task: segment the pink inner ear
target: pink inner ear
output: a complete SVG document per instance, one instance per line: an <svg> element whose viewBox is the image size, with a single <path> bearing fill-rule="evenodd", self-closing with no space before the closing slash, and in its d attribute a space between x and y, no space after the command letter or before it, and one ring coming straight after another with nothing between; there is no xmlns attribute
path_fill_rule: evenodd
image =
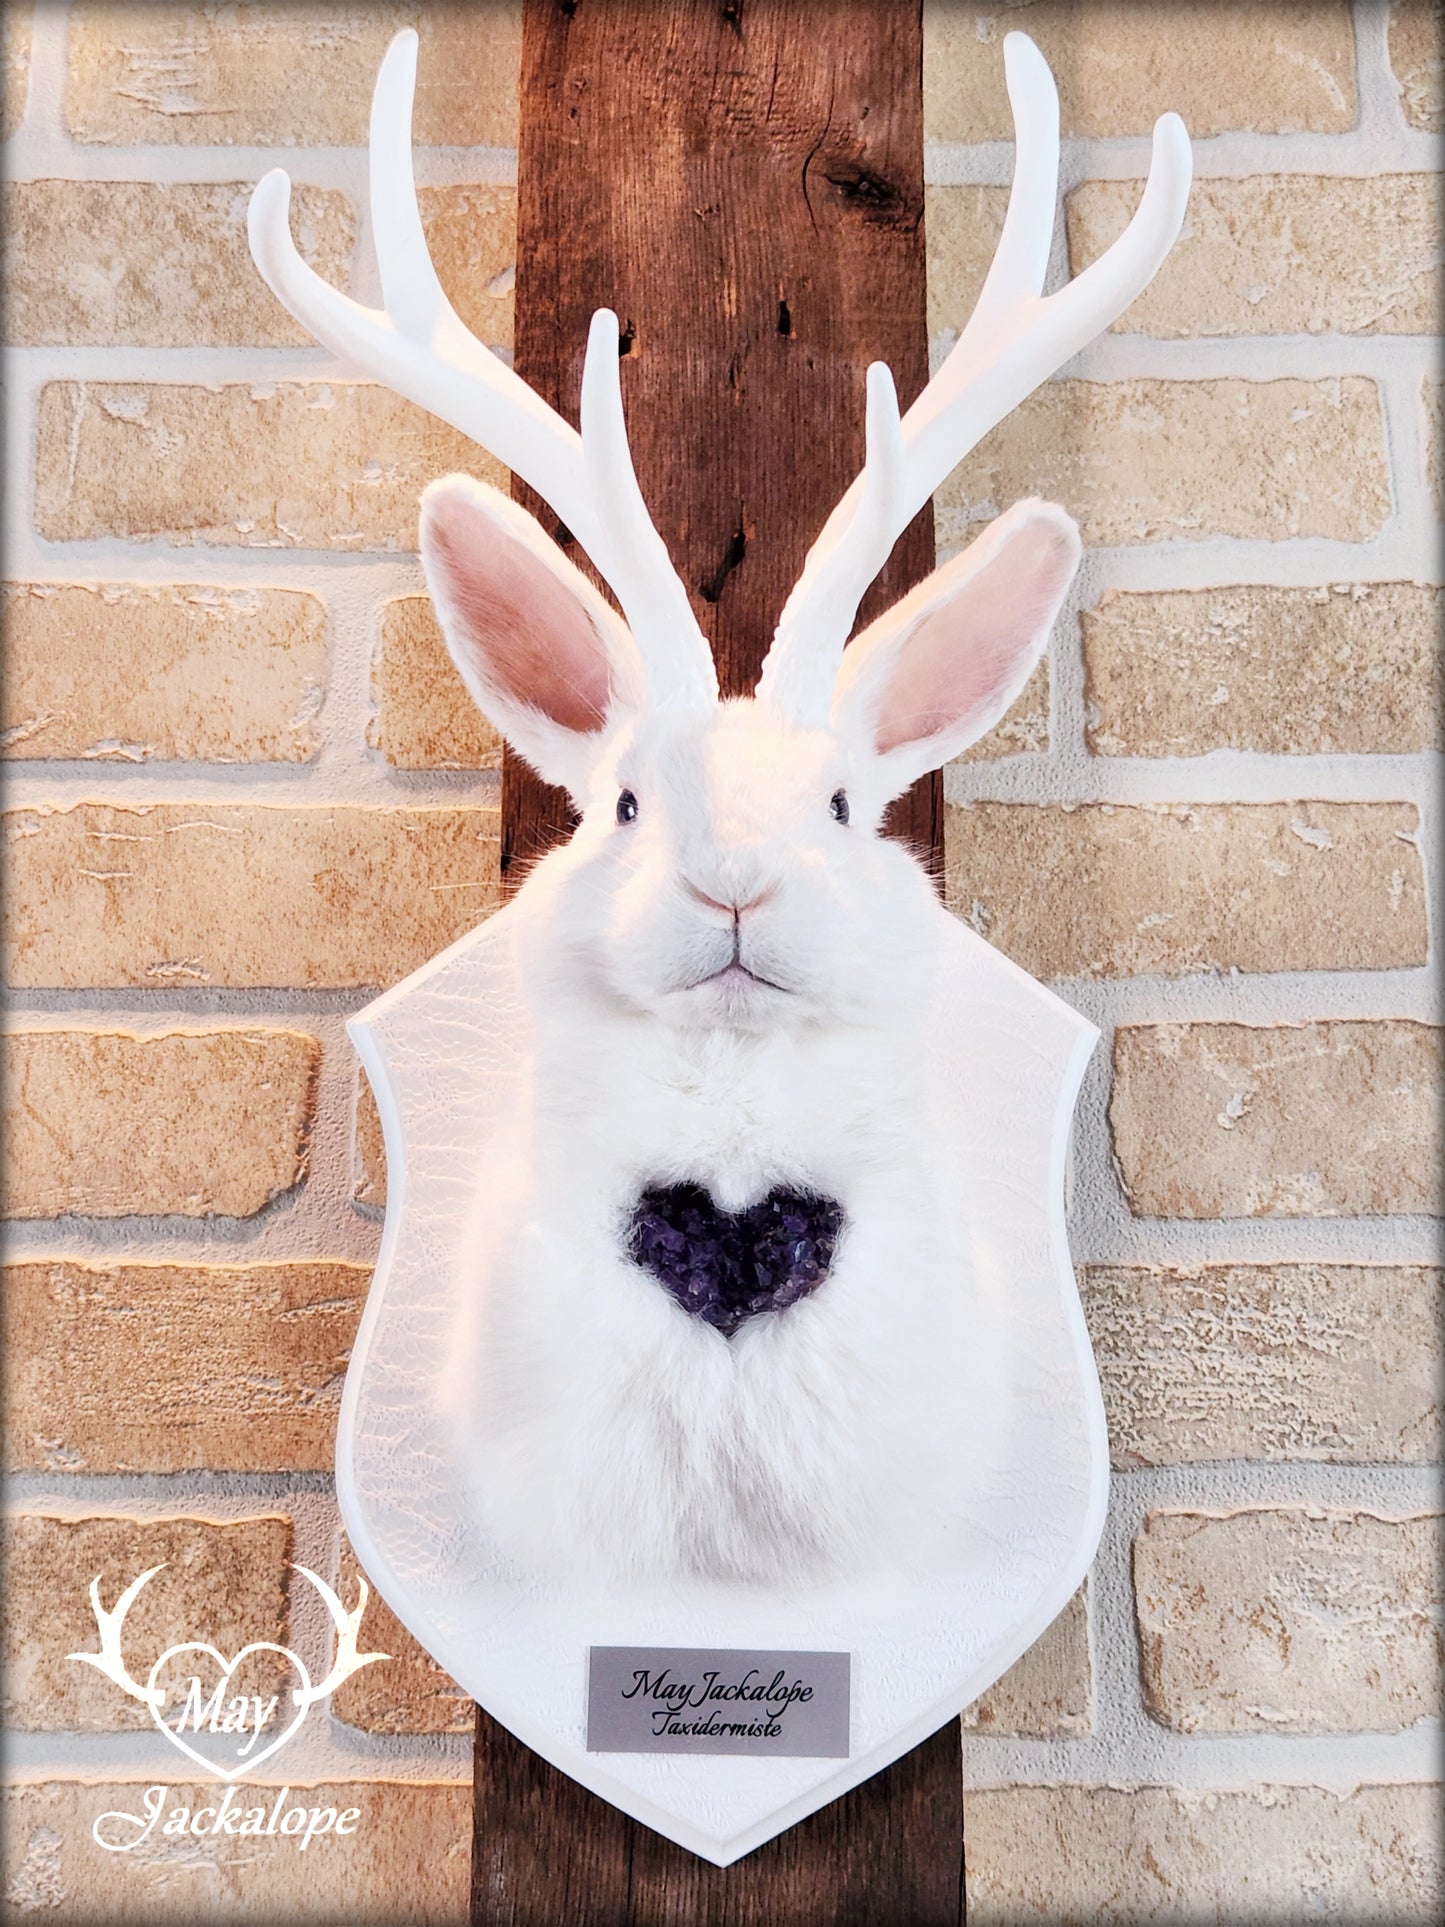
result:
<svg viewBox="0 0 1445 1927"><path fill-rule="evenodd" d="M463 500L438 501L430 519L434 558L444 573L452 613L480 679L513 704L530 706L570 732L591 733L604 727L610 696L609 668L601 640L584 608L538 557Z"/></svg>
<svg viewBox="0 0 1445 1927"><path fill-rule="evenodd" d="M1018 529L979 572L963 581L954 595L924 618L904 641L879 703L875 741L881 753L946 732L987 729L1028 672L1057 602L1073 572L1076 555L1058 526L1040 520Z"/></svg>

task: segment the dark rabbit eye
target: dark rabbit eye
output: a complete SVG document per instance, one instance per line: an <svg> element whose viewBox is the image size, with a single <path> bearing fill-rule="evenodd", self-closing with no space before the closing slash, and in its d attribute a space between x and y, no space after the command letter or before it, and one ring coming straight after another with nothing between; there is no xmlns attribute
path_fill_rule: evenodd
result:
<svg viewBox="0 0 1445 1927"><path fill-rule="evenodd" d="M849 821L849 807L846 792L841 789L833 794L830 803L830 813L835 821L845 826Z"/></svg>
<svg viewBox="0 0 1445 1927"><path fill-rule="evenodd" d="M634 793L629 789L623 789L620 793L616 808L616 819L619 824L629 823L637 818L639 806Z"/></svg>

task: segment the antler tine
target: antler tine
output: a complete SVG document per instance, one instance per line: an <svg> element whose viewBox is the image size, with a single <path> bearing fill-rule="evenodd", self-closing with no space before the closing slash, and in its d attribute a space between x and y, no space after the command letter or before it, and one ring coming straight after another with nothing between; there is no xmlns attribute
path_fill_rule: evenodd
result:
<svg viewBox="0 0 1445 1927"><path fill-rule="evenodd" d="M785 605L757 687L757 696L785 713L826 716L837 659L825 648L792 645L788 638L804 633L847 636L864 593L886 562L896 536L909 517L899 518L906 491L906 455L894 380L887 365L878 361L867 367L865 464L806 557L804 571Z"/></svg>
<svg viewBox="0 0 1445 1927"><path fill-rule="evenodd" d="M1003 229L988 273L968 326L981 331L1018 298L1041 296L1051 246L1059 173L1059 102L1053 75L1039 48L1025 33L1008 32L1004 44L1005 76L1015 134L1014 171Z"/></svg>
<svg viewBox="0 0 1445 1927"><path fill-rule="evenodd" d="M1097 261L1048 297L1021 290L1009 301L1000 289L997 306L985 312L981 326L977 309L942 367L904 418L912 485L910 517L984 435L1084 347L1107 329L1152 280L1179 234L1191 184L1192 154L1182 119L1173 113L1162 116L1154 128L1149 172L1143 197L1126 229Z"/></svg>
<svg viewBox="0 0 1445 1927"><path fill-rule="evenodd" d="M412 142L412 119L419 39L415 29L406 29L395 35L382 62L375 84L369 122L369 176L371 217L385 312L402 333L425 342L441 323L461 326L438 281L423 229L415 187Z"/></svg>
<svg viewBox="0 0 1445 1927"><path fill-rule="evenodd" d="M1130 224L1100 259L1047 298L1041 294L1053 232L1059 152L1057 91L1045 59L1027 35L1013 31L1005 39L1005 66L1016 137L1015 173L1001 239L976 308L947 358L902 419L903 479L891 496L888 519L869 522L867 473L857 479L829 517L786 607L758 689L799 723L815 725L827 720L827 690L863 593L907 524L966 454L1001 420L1118 318L1153 278L1179 234L1191 182L1193 156L1180 116L1166 113L1155 125L1146 190ZM844 546L858 559L848 578L858 583L857 598L834 597L830 558ZM823 670L810 673L789 660L810 653L822 657ZM862 557L878 557L869 576L862 576Z"/></svg>
<svg viewBox="0 0 1445 1927"><path fill-rule="evenodd" d="M411 128L418 42L415 30L405 29L394 38L382 63L373 97L370 134L371 212L385 307L371 310L330 286L301 259L289 223L290 181L282 169L266 174L253 192L247 222L253 260L278 299L321 343L486 448L550 504L618 595L650 677L698 696L716 693L710 653L638 490L627 447L619 384L601 391L607 404L593 411L593 432L601 435L604 450L594 462L577 431L465 328L439 284L426 243L414 187Z"/></svg>
<svg viewBox="0 0 1445 1927"><path fill-rule="evenodd" d="M647 664L655 692L666 692L676 660L675 638L700 634L684 589L645 506L630 452L621 395L619 323L615 312L601 308L592 316L581 384L580 413L582 448L591 493L601 502L611 502L617 511L609 533L618 571L627 580L651 585L654 616L637 637L640 651L646 659L655 636L665 644L662 660ZM711 654L704 643L700 661L707 696L717 696L716 672Z"/></svg>
<svg viewBox="0 0 1445 1927"><path fill-rule="evenodd" d="M397 292L398 311L370 309L330 286L303 261L293 241L289 219L291 182L283 169L272 170L256 185L247 216L252 259L278 299L321 343L479 442L565 514L557 498L568 504L567 524L582 541L588 513L581 501L581 442L576 432L466 330L437 284L417 215L410 160L410 110L415 54L413 29L396 36L381 67L371 124L382 154L407 153L402 180L392 181L373 152L373 217L384 290Z"/></svg>
<svg viewBox="0 0 1445 1927"><path fill-rule="evenodd" d="M1161 115L1153 129L1150 165L1141 201L1130 222L1102 256L1050 297L1047 304L1061 324L1067 316L1071 335L1081 346L1111 325L1151 281L1171 249L1181 229L1192 182L1192 149L1184 122L1176 112Z"/></svg>

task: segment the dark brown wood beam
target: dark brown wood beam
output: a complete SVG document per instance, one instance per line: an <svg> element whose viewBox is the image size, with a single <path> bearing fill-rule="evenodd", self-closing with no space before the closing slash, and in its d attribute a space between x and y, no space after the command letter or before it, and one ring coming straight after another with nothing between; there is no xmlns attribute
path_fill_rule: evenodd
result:
<svg viewBox="0 0 1445 1927"><path fill-rule="evenodd" d="M623 394L640 485L713 648L724 693L748 693L807 548L863 461L865 366L876 358L891 365L905 409L926 381L920 0L524 0L515 367L536 390L575 422L588 323L597 306L614 307L623 326ZM957 1721L889 1769L729 1869L718 1870L621 1815L540 1760L480 1711L476 1738L473 1921L491 1927L895 1927L956 1927L963 1914L961 1760ZM510 883L570 825L566 800L508 754L503 777L503 853ZM931 509L907 529L861 614L867 621L934 567ZM937 867L942 845L941 783L935 776L900 801L889 824ZM555 516L520 487L516 493L576 555Z"/></svg>
<svg viewBox="0 0 1445 1927"><path fill-rule="evenodd" d="M864 459L864 370L874 358L889 363L905 410L928 379L923 216L920 4L885 0L524 0L515 365L540 394L576 421L588 321L599 305L616 309L624 336L623 392L640 486L712 644L724 693L750 693L780 611L811 543ZM503 795L503 850L509 883L571 823L565 800L509 755ZM933 522L929 507L907 529L861 611L867 621L933 569ZM935 863L942 845L941 779L933 775L896 805L889 826ZM516 492L556 532L558 519L525 489Z"/></svg>
<svg viewBox="0 0 1445 1927"><path fill-rule="evenodd" d="M728 1868L717 1868L619 1813L532 1753L479 1708L475 1755L472 1920L476 1927L959 1927L963 1919L962 1789L959 1726L956 1720L892 1766Z"/></svg>

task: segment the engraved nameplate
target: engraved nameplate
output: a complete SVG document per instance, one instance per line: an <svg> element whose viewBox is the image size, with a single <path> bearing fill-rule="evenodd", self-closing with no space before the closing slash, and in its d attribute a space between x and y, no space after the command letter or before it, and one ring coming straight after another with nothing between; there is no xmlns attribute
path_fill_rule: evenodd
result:
<svg viewBox="0 0 1445 1927"><path fill-rule="evenodd" d="M850 1653L619 1647L590 1648L587 1751L840 1758L849 1756L851 1657Z"/></svg>

